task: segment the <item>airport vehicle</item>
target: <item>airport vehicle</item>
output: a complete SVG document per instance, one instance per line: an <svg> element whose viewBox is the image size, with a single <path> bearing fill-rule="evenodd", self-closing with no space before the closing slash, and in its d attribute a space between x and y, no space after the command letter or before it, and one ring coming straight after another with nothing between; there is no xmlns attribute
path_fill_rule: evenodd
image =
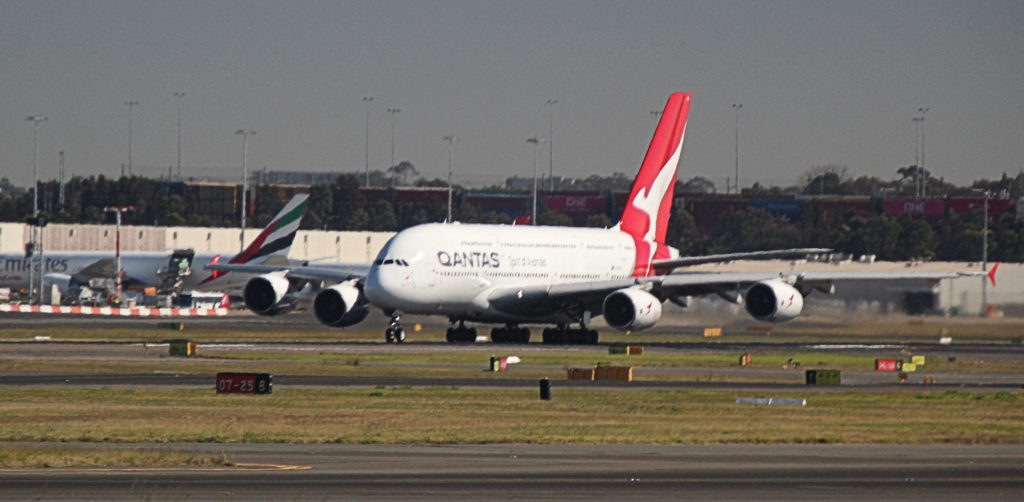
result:
<svg viewBox="0 0 1024 502"><path fill-rule="evenodd" d="M197 253L190 249L159 252L121 252L121 262L123 287L133 289L156 287L163 293L176 294L184 290L221 291L241 288L250 276L203 269L206 264L219 262L224 253ZM56 284L64 296L90 283L105 282L112 283L117 274L116 257L113 251L63 251L46 253L41 262L39 256L27 257L21 254L0 254L0 288L27 289L30 267L35 267L36 274L42 271L44 284ZM246 249L229 259L228 263L236 264L259 263L287 263L287 255L307 205L308 194L300 194L293 197L250 244Z"/></svg>
<svg viewBox="0 0 1024 502"><path fill-rule="evenodd" d="M805 295L813 291L832 292L832 280L856 278L848 274L704 273L672 273L675 268L693 264L749 258L767 258L826 251L822 249L794 249L683 258L665 240L691 97L689 93L675 93L669 97L619 223L608 229L445 223L422 224L400 231L383 247L373 264L337 264L333 267L209 266L215 270L237 270L263 274L251 279L243 290L246 306L260 315L275 315L291 309L300 297L313 295L306 280L333 281L312 296L312 309L320 323L341 328L363 322L372 306L381 309L392 318L384 336L389 343L406 339L400 316L405 313L447 316L452 324L447 333L448 342L475 342L478 333L467 322L498 324L490 333L493 342L527 343L531 333L523 324L555 325L542 331L544 343L596 343L599 334L588 327L591 319L601 314L612 328L624 331L644 330L658 323L666 300L685 307L691 296L713 294L745 306L750 316L763 321L784 321L800 315ZM940 278L952 275L898 274L883 278ZM296 292L297 284L306 284L306 289Z"/></svg>

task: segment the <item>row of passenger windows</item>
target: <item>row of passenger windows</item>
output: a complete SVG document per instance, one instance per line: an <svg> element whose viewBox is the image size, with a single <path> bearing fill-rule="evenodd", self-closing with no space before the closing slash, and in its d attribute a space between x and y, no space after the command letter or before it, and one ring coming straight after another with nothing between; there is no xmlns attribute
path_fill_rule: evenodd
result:
<svg viewBox="0 0 1024 502"><path fill-rule="evenodd" d="M501 277L524 278L544 278L548 277L548 273L536 272L527 273L525 272L489 272L483 273L471 270L461 271L439 270L435 269L434 274L444 277L475 277L490 278Z"/></svg>
<svg viewBox="0 0 1024 502"><path fill-rule="evenodd" d="M589 280L593 280L600 279L600 274L560 274L558 278L565 279L572 279Z"/></svg>

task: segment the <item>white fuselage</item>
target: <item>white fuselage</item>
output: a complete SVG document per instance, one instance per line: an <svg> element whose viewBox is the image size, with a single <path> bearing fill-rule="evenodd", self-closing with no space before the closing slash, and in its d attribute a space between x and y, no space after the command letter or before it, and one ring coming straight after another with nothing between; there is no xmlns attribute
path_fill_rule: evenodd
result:
<svg viewBox="0 0 1024 502"><path fill-rule="evenodd" d="M466 224L420 224L400 232L385 245L367 276L364 290L367 297L373 304L387 310L395 310L407 313L444 315L512 322L523 320L495 311L486 298L497 288L519 287L628 278L632 274L636 257L635 244L629 235L614 229Z"/></svg>
<svg viewBox="0 0 1024 502"><path fill-rule="evenodd" d="M26 259L23 254L0 254L0 287L15 289L27 289L29 285L30 267L34 267L35 281L39 280L39 274L65 274L69 276L76 276L95 264L104 260L115 261L115 253L95 251L59 251L43 254L41 263L39 255ZM158 286L162 280L157 274L158 270L168 266L172 252L130 252L121 254L121 264L126 281L131 280L136 286ZM232 273L204 282L212 274L203 267L218 255L215 253L197 253L192 261L191 272L183 281L183 289L188 290L196 289L211 291L220 291L243 287L250 274ZM221 256L226 261L231 256ZM111 273L110 278L116 277Z"/></svg>

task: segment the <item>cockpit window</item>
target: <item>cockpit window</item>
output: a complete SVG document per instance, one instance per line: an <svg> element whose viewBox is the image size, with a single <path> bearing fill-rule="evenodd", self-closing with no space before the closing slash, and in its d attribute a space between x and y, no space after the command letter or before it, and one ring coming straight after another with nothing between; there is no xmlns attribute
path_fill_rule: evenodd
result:
<svg viewBox="0 0 1024 502"><path fill-rule="evenodd" d="M395 259L390 258L386 259L379 259L374 262L374 264L379 266L382 265L389 265L394 264L396 265L408 267L409 263L405 260L401 259Z"/></svg>

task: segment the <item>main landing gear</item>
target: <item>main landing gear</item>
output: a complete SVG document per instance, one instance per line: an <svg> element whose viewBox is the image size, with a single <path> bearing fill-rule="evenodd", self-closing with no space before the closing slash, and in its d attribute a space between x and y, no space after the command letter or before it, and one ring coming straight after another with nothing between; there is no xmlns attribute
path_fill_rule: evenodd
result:
<svg viewBox="0 0 1024 502"><path fill-rule="evenodd" d="M476 342L477 332L475 328L470 328L465 326L464 321L459 320L457 326L454 324L446 330L446 340L450 343L472 343Z"/></svg>
<svg viewBox="0 0 1024 502"><path fill-rule="evenodd" d="M566 325L560 325L555 328L548 328L543 331L543 344L559 344L592 345L598 343L598 331L581 327L573 330ZM513 324L508 324L503 327L492 328L490 336L491 342L496 343L528 344L532 335L529 329ZM464 320L452 320L451 326L447 329L446 340L450 343L475 343L477 336L477 329L465 326Z"/></svg>
<svg viewBox="0 0 1024 502"><path fill-rule="evenodd" d="M397 312L392 314L389 326L385 332L385 339L387 343L403 343L406 338L406 333L400 322L401 320L401 314Z"/></svg>
<svg viewBox="0 0 1024 502"><path fill-rule="evenodd" d="M584 328L571 329L564 325L560 325L555 328L546 328L543 332L543 343L548 344L581 344L592 345L598 343L598 333L596 330Z"/></svg>
<svg viewBox="0 0 1024 502"><path fill-rule="evenodd" d="M492 329L491 334L491 341L494 343L509 343L524 344L529 343L530 337L530 330L526 328L522 328L515 325L506 325L505 327Z"/></svg>

